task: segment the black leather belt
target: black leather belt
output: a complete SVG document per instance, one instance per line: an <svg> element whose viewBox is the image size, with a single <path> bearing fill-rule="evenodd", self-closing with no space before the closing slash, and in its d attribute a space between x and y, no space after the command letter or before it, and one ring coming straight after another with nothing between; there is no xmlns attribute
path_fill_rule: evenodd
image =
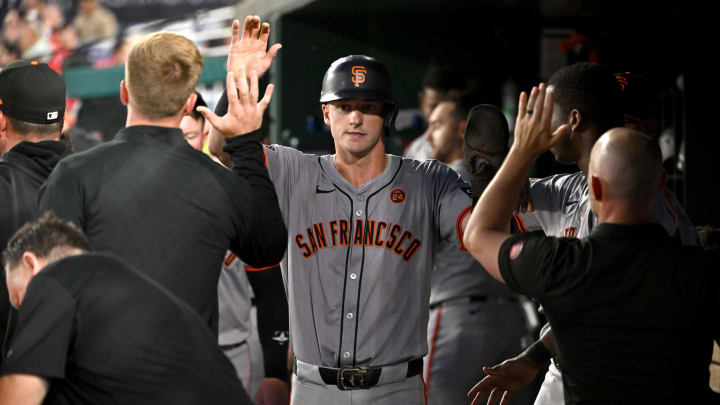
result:
<svg viewBox="0 0 720 405"><path fill-rule="evenodd" d="M319 367L319 373L323 381L328 385L335 385L341 390L348 390L367 389L377 385L382 371L382 367L363 368L342 368L338 369L334 368ZM423 369L423 359L420 358L409 361L407 370L406 379L421 374Z"/></svg>

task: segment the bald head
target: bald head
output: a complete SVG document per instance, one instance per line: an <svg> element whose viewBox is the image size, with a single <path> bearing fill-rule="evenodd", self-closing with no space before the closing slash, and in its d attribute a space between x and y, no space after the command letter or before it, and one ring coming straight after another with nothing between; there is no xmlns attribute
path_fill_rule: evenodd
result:
<svg viewBox="0 0 720 405"><path fill-rule="evenodd" d="M597 177L602 184L603 192L602 200L606 202L611 201L625 205L633 209L643 210L652 204L654 198L661 185L662 177L662 156L659 146L651 138L640 132L625 128L615 128L608 131L597 141L592 150L589 167L589 177Z"/></svg>

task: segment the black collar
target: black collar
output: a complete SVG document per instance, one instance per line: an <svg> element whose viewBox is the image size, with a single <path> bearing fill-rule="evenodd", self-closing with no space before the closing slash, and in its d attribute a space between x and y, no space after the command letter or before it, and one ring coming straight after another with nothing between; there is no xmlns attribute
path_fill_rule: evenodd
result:
<svg viewBox="0 0 720 405"><path fill-rule="evenodd" d="M182 131L178 128L163 127L159 126L136 125L124 128L120 130L114 139L122 141L147 143L151 145L177 147L182 146L191 148L183 136Z"/></svg>
<svg viewBox="0 0 720 405"><path fill-rule="evenodd" d="M626 224L604 223L596 224L590 235L592 238L607 239L617 239L632 240L647 239L645 240L668 238L668 234L662 226L653 223L639 224Z"/></svg>

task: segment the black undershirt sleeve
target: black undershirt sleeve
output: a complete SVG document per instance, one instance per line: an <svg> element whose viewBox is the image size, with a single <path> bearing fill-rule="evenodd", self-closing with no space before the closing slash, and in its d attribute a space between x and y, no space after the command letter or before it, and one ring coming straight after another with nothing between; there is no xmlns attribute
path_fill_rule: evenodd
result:
<svg viewBox="0 0 720 405"><path fill-rule="evenodd" d="M226 143L222 150L230 155L232 162L232 170L246 180L250 186L255 209L252 215L251 230L231 249L247 264L257 268L277 265L283 257L287 243L287 230L283 220L274 186L271 181L266 167L261 144L261 132L257 130L247 134L226 139ZM228 103L227 95L224 91L215 108L215 114L222 116L227 113Z"/></svg>
<svg viewBox="0 0 720 405"><path fill-rule="evenodd" d="M250 186L249 194L241 197L251 199L253 207L252 212L243 212L250 226L233 244L231 250L246 263L252 267L260 268L277 265L282 259L287 245L287 230L280 209L276 193L264 164L264 156L262 150L259 130L248 134L228 139L223 149L231 157L233 164L232 170L243 178Z"/></svg>
<svg viewBox="0 0 720 405"><path fill-rule="evenodd" d="M288 304L279 267L260 271L248 271L247 274L254 293L257 310L257 322L259 339L263 349L265 376L285 380L287 376L287 362L289 318L288 311Z"/></svg>

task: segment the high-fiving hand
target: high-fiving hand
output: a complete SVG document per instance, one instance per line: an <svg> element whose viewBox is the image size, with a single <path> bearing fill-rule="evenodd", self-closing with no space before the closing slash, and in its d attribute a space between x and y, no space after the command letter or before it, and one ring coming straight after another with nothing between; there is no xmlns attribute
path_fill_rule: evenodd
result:
<svg viewBox="0 0 720 405"><path fill-rule="evenodd" d="M281 44L276 44L267 49L270 30L270 26L267 22L261 23L260 16L246 16L244 23L242 37L240 35L240 24L238 20L233 21L232 28L232 35L230 47L228 54L227 67L227 72L233 72L238 78L240 69L245 69L246 72L256 71L258 76L262 76L268 69L272 61L281 47Z"/></svg>
<svg viewBox="0 0 720 405"><path fill-rule="evenodd" d="M198 107L197 109L210 123L216 131L226 138L248 133L260 128L264 112L270 102L274 88L273 84L269 84L262 99L258 101L259 92L258 85L258 75L257 71L251 71L249 84L246 75L245 68L238 68L238 77L231 71L227 72L226 87L228 102L228 109L226 114L220 117L206 107Z"/></svg>
<svg viewBox="0 0 720 405"><path fill-rule="evenodd" d="M547 86L543 82L537 87L533 87L528 100L528 93L522 92L520 96L514 136L513 148L532 159L556 145L561 139L570 134L570 128L568 124L563 124L553 132L551 128L553 105L553 98L552 91L547 91Z"/></svg>

